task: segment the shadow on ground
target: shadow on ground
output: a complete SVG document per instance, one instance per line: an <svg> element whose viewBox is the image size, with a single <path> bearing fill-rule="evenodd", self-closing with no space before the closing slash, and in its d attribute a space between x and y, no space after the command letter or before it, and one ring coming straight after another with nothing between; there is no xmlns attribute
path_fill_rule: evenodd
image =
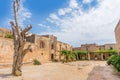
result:
<svg viewBox="0 0 120 80"><path fill-rule="evenodd" d="M0 78L8 78L14 75L10 74L0 74Z"/></svg>

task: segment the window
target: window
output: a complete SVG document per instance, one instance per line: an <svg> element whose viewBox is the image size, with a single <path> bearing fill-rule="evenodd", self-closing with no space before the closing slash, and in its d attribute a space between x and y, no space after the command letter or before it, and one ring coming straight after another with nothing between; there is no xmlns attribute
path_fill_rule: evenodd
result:
<svg viewBox="0 0 120 80"><path fill-rule="evenodd" d="M67 47L66 45L66 49L67 51Z"/></svg>
<svg viewBox="0 0 120 80"><path fill-rule="evenodd" d="M54 45L52 43L51 48L52 49L54 49Z"/></svg>
<svg viewBox="0 0 120 80"><path fill-rule="evenodd" d="M110 50L113 50L112 46L111 48L110 46Z"/></svg>
<svg viewBox="0 0 120 80"><path fill-rule="evenodd" d="M40 48L45 48L45 43L42 41L40 41Z"/></svg>
<svg viewBox="0 0 120 80"><path fill-rule="evenodd" d="M86 47L86 51L88 51L88 47Z"/></svg>
<svg viewBox="0 0 120 80"><path fill-rule="evenodd" d="M101 50L101 48L98 49Z"/></svg>
<svg viewBox="0 0 120 80"><path fill-rule="evenodd" d="M61 50L61 44L60 46L60 52Z"/></svg>
<svg viewBox="0 0 120 80"><path fill-rule="evenodd" d="M43 53L40 54L43 55Z"/></svg>

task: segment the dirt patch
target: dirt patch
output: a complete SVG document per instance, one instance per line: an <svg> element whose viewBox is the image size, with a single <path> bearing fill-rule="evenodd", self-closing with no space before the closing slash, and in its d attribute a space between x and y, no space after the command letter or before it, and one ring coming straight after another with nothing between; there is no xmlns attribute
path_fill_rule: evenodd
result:
<svg viewBox="0 0 120 80"><path fill-rule="evenodd" d="M38 66L30 65L32 66L23 66L22 71L23 71L23 75L20 77L15 77L11 75L11 68L8 68L0 69L0 80L86 80L88 76L88 73L90 73L95 65L100 64L104 64L104 62L100 62L88 61L75 61L77 62L63 63L65 64L61 63L48 63Z"/></svg>
<svg viewBox="0 0 120 80"><path fill-rule="evenodd" d="M117 74L114 70L112 66L96 66L96 68L95 66L91 72L90 72L88 77L87 80L120 80L120 76L118 75Z"/></svg>
<svg viewBox="0 0 120 80"><path fill-rule="evenodd" d="M31 65L27 66L23 66L22 71L23 71L23 75L19 77L15 77L11 75L11 68L8 68L0 69L0 80L120 80L120 78L117 76L116 75L113 70L110 66L107 66L105 61L75 61L77 62L63 63L65 64L61 63L48 63L37 66Z"/></svg>

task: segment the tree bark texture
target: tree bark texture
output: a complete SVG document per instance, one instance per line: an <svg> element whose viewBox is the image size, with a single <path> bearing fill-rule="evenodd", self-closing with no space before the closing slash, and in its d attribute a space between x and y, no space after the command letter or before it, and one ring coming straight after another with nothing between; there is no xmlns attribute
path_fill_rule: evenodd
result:
<svg viewBox="0 0 120 80"><path fill-rule="evenodd" d="M18 22L18 12L20 1L21 0L15 0L13 4L14 12L15 24L12 20L10 23L12 27L12 29L14 40L14 50L13 63L12 70L12 74L16 76L21 76L22 74L21 68L22 66L23 59L25 55L30 49L30 44L25 50L24 48L26 41L26 32L28 32L32 27L30 24L27 28L26 27L23 31L21 27L19 27Z"/></svg>

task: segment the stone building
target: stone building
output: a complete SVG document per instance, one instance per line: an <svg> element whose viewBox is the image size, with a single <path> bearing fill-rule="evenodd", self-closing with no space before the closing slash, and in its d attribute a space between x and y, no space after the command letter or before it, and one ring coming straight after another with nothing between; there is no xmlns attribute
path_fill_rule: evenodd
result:
<svg viewBox="0 0 120 80"><path fill-rule="evenodd" d="M55 60L53 59L59 60L60 58L60 51L65 50L72 50L72 46L66 43L61 42L56 39L58 38L52 35L36 35L34 34L26 39L28 40L26 41L34 43L38 48L39 49L40 49L42 55L46 54L47 56L46 57L50 60Z"/></svg>
<svg viewBox="0 0 120 80"><path fill-rule="evenodd" d="M61 57L60 56L60 51L63 50L72 50L72 46L68 44L61 42L56 39L58 38L52 35L39 35L33 34L33 35L27 38L26 41L27 39L27 45L26 43L25 47L30 44L32 48L32 52L28 52L25 57L24 59L24 63L32 62L35 58L36 59L43 63L48 62L53 60L57 60L59 61ZM14 47L13 44L13 40L11 39L0 38L0 63L8 64L12 63L14 50L13 51Z"/></svg>
<svg viewBox="0 0 120 80"><path fill-rule="evenodd" d="M85 55L86 59L93 60L97 59L98 60L103 60L108 59L106 58L111 55L109 53L107 54L102 54L104 53L99 54L98 51L101 50L111 50L109 49L117 50L116 45L117 44L110 44L98 45L94 43L95 44L83 44L79 47L73 48L73 51L85 51L89 52ZM83 57L81 56L80 56L81 58ZM79 55L78 54L78 56L79 56Z"/></svg>
<svg viewBox="0 0 120 80"><path fill-rule="evenodd" d="M59 60L64 59L64 56L61 56L60 53L62 50L68 50L72 51L72 46L66 43L60 42L62 41L57 41L57 45L56 58L57 59Z"/></svg>
<svg viewBox="0 0 120 80"><path fill-rule="evenodd" d="M120 19L118 23L116 26L115 31L115 35L117 47L118 52L120 52Z"/></svg>
<svg viewBox="0 0 120 80"><path fill-rule="evenodd" d="M105 50L107 50L112 49L117 50L117 48L116 44L105 44L104 46Z"/></svg>
<svg viewBox="0 0 120 80"><path fill-rule="evenodd" d="M98 50L107 50L112 49L117 50L116 44L112 43L114 44L110 44L98 45L94 43L95 44L83 44L79 47L77 47L73 48L74 51L78 51L83 50L90 51L90 52Z"/></svg>

